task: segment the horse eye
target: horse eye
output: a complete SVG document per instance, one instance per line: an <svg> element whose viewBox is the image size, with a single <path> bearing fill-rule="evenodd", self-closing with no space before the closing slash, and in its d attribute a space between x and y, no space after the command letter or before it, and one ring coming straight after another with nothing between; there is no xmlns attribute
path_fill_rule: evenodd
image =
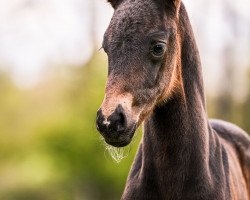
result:
<svg viewBox="0 0 250 200"><path fill-rule="evenodd" d="M161 42L155 44L151 47L150 51L153 56L158 58L163 56L165 52L166 48L166 44Z"/></svg>

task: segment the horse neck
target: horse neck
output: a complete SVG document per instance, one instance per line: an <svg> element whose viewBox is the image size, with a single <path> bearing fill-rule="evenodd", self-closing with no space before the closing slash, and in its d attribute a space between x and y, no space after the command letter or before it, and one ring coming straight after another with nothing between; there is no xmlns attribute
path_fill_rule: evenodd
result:
<svg viewBox="0 0 250 200"><path fill-rule="evenodd" d="M197 180L199 176L196 172L200 172L201 178L208 173L208 160L209 127L206 113L203 86L202 73L199 55L194 38L191 26L187 14L183 5L181 5L180 12L179 27L181 35L181 74L183 86L183 91L176 93L163 105L156 107L149 119L144 123L144 134L142 142L143 170L151 170L152 166L159 175L156 180L164 183L163 185L168 186L167 190L175 190L182 187L175 184L184 184L184 180L186 180L195 172ZM170 185L166 184L169 180Z"/></svg>

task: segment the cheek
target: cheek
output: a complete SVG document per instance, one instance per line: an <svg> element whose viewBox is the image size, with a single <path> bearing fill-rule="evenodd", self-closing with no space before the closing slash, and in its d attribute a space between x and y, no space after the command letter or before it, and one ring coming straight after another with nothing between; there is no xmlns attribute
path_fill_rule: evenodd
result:
<svg viewBox="0 0 250 200"><path fill-rule="evenodd" d="M153 87L155 88L140 90L141 91L136 91L136 93L134 93L134 98L132 106L132 110L137 114L139 119L138 121L138 125L139 125L148 117L153 110L160 96L159 87Z"/></svg>
<svg viewBox="0 0 250 200"><path fill-rule="evenodd" d="M161 75L161 68L163 67L162 65L162 61L160 61L156 63L152 61L150 62L151 64L149 68L149 74L150 74L148 78L150 77L150 80L148 80L154 84L154 85L158 83Z"/></svg>
<svg viewBox="0 0 250 200"><path fill-rule="evenodd" d="M176 58L177 56L174 48L169 47L168 51L166 52L164 57L160 61L156 62L152 62L151 60L150 70L149 70L148 82L152 83L152 86L155 87L159 87L159 90L162 92L167 85L171 82L172 75L175 67L176 65Z"/></svg>
<svg viewBox="0 0 250 200"><path fill-rule="evenodd" d="M134 98L132 106L135 107L142 108L149 104L153 102L158 98L160 89L159 85L158 84L151 87L143 88L135 90L133 90Z"/></svg>
<svg viewBox="0 0 250 200"><path fill-rule="evenodd" d="M181 90L182 86L182 82L180 76L181 78L180 72L178 67L178 63L176 63L166 72L164 72L164 77L163 77L165 81L162 82L161 87L162 88L161 92L161 96L158 101L158 103L161 103L163 101L165 101L171 97L175 91L177 91Z"/></svg>
<svg viewBox="0 0 250 200"><path fill-rule="evenodd" d="M152 104L148 104L150 105L146 105L148 106L143 109L145 110L142 110L139 116L138 124L136 125L140 126L142 123L144 121L150 116L153 111L155 106Z"/></svg>

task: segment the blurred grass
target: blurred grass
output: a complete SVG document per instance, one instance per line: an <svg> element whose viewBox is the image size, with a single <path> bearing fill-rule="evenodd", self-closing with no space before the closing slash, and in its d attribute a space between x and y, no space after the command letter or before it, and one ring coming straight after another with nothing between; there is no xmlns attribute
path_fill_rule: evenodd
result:
<svg viewBox="0 0 250 200"><path fill-rule="evenodd" d="M0 72L0 141L0 199L7 200L53 200L57 199L64 200L90 200L119 199L124 187L125 181L141 136L140 131L130 154L120 164L116 164L105 152L104 145L95 128L95 114L101 103L103 97L107 71L106 57L101 54L94 55L87 64L80 67L59 66L52 69L38 86L29 90L22 90L14 85L6 73ZM210 116L219 116L224 119L236 122L250 132L250 112L250 94L244 103L230 103L230 111L226 116L221 113L217 113L216 104L218 99L209 99L208 104Z"/></svg>

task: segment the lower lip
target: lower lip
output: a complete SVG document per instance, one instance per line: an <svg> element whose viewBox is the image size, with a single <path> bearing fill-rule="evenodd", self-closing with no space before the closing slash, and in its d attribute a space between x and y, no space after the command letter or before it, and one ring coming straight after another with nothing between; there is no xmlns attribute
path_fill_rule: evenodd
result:
<svg viewBox="0 0 250 200"><path fill-rule="evenodd" d="M107 143L112 146L120 148L123 147L127 146L129 143L130 142L110 142L106 140L105 139L106 143Z"/></svg>
<svg viewBox="0 0 250 200"><path fill-rule="evenodd" d="M118 142L119 140L118 138L118 141L113 141L105 138L106 143L107 143L112 146L117 147L124 147L128 145L131 141L133 137L136 130L136 126L137 127L135 123L134 125L130 132L129 132L125 135L128 135L128 140L124 141Z"/></svg>

